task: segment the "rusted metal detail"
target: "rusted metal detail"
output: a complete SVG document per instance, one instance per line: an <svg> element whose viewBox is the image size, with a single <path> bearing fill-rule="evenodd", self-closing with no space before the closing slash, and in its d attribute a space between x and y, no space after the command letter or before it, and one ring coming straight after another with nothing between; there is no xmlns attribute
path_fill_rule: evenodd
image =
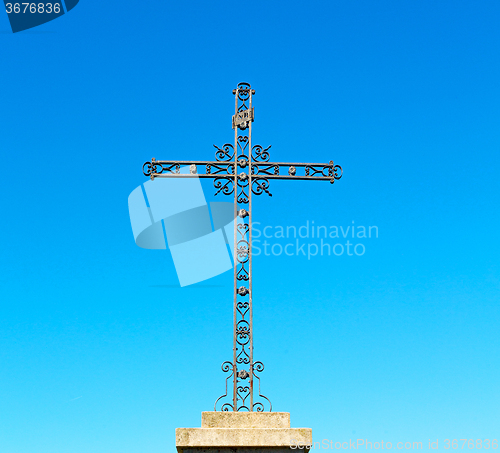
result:
<svg viewBox="0 0 500 453"><path fill-rule="evenodd" d="M250 375L247 371L243 369L238 372L238 377L243 380L247 379Z"/></svg>
<svg viewBox="0 0 500 453"><path fill-rule="evenodd" d="M242 130L249 128L250 122L254 122L254 111L253 107L248 109L244 110L237 111L235 115L233 115L232 120L232 128L234 129L238 127Z"/></svg>
<svg viewBox="0 0 500 453"><path fill-rule="evenodd" d="M216 195L220 193L234 196L234 297L233 320L233 360L222 363L222 371L227 374L224 394L215 401L214 411L220 401L220 411L264 411L267 405L272 411L271 401L261 393L260 374L264 369L263 363L253 359L253 306L252 275L252 195L260 195L264 193L272 197L269 180L320 180L334 182L342 177L342 168L331 161L325 164L317 163L269 162L271 145L264 149L261 145L252 145L252 124L254 120L254 108L252 104L252 98L255 92L248 83L240 83L233 92L235 96L235 112L233 116L234 144L227 143L220 147L216 145L215 161L188 161L158 160L154 158L143 164L143 174L153 179L158 177L185 178L213 178ZM228 383L232 378L232 396L228 390ZM181 172L181 167L189 167L189 171ZM254 387L255 378L258 382L258 392ZM204 169L206 173L198 173Z"/></svg>
<svg viewBox="0 0 500 453"><path fill-rule="evenodd" d="M249 292L248 288L244 287L246 286L242 286L237 289L237 293L241 296L244 296L248 294Z"/></svg>

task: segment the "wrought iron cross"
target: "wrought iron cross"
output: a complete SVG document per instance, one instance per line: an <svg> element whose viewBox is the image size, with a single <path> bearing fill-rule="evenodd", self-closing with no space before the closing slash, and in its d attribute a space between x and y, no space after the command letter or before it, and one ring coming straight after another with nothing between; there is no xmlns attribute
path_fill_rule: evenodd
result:
<svg viewBox="0 0 500 453"><path fill-rule="evenodd" d="M264 398L272 411L271 401L260 393L260 374L264 369L263 363L253 359L252 296L252 195L271 194L269 190L269 179L318 180L334 182L342 177L342 168L331 161L326 164L269 162L269 147L265 148L259 145L252 145L252 123L254 119L254 108L251 100L255 92L248 83L239 83L233 93L235 97L235 114L232 118L232 127L234 131L234 144L227 143L220 147L216 146L216 161L151 160L143 165L143 174L153 179L157 177L184 177L213 178L216 194L234 195L234 307L233 360L222 363L222 370L226 373L230 373L226 378L226 393L216 400L214 410L217 410L217 403L228 395L228 380L232 377L232 399L220 405L222 411L264 411L265 407L263 402L254 400L254 378L258 379L258 398ZM190 174L180 174L180 167L190 165ZM197 173L204 168L206 173Z"/></svg>

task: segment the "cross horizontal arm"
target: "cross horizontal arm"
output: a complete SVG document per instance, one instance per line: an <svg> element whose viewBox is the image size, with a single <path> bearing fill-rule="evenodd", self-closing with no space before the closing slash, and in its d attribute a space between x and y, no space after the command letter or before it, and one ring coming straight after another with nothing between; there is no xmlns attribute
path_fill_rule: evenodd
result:
<svg viewBox="0 0 500 453"><path fill-rule="evenodd" d="M285 179L308 180L328 180L332 183L342 177L342 167L338 165L334 165L333 160L328 163L304 163L264 162L256 162L252 163L252 179Z"/></svg>
<svg viewBox="0 0 500 453"><path fill-rule="evenodd" d="M150 162L146 162L143 166L143 174L150 177L152 180L156 177L180 177L184 178L189 177L212 178L218 178L222 176L234 176L234 162L208 161L202 161L156 160L154 157ZM181 173L180 171L181 167L185 167L189 165L189 173ZM198 170L205 168L206 173L198 173Z"/></svg>
<svg viewBox="0 0 500 453"><path fill-rule="evenodd" d="M327 163L263 162L251 162L251 176L253 180L263 179L328 180L332 183L342 177L342 168L331 161ZM143 174L153 179L157 177L176 177L187 178L191 177L206 178L235 177L234 170L235 166L234 162L208 161L195 160L191 161L167 160L157 160L153 158L150 162L146 162L143 166ZM189 166L189 173L181 173L179 168ZM197 173L204 168L207 173Z"/></svg>

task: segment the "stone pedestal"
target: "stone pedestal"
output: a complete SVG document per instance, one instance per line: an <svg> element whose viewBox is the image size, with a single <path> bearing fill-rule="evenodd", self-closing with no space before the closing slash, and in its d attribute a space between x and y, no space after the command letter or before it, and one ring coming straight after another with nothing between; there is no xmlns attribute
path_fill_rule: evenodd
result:
<svg viewBox="0 0 500 453"><path fill-rule="evenodd" d="M312 442L312 430L308 428L290 428L290 414L285 412L202 412L202 419L201 428L176 428L176 445L178 453L257 453L261 452L278 453L291 453L291 447L295 449L299 446L310 446ZM304 452L303 448L299 451Z"/></svg>

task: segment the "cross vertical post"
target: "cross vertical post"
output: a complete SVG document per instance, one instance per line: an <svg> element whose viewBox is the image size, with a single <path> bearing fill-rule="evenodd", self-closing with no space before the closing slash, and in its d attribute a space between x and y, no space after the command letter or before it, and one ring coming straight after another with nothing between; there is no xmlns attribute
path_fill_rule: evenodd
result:
<svg viewBox="0 0 500 453"><path fill-rule="evenodd" d="M235 112L232 123L235 135L234 140L234 162L235 174L234 187L234 198L235 219L234 228L234 255L235 259L234 274L234 321L233 344L233 410L238 411L238 401L241 400L240 409L254 411L253 391L254 375L253 348L252 275L252 252L251 248L252 240L251 232L252 218L252 159L251 155L252 143L252 129L253 115L252 96L254 92L248 84L241 83L233 92L235 96ZM248 369L238 369L248 365Z"/></svg>

